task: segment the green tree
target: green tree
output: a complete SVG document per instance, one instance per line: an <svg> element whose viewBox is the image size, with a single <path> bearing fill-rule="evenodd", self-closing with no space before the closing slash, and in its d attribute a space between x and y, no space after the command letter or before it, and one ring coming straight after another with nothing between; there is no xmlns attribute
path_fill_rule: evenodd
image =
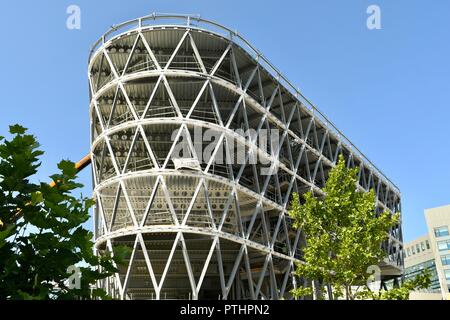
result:
<svg viewBox="0 0 450 320"><path fill-rule="evenodd" d="M352 287L365 285L368 277L367 268L373 265L377 265L385 258L386 254L382 249L381 244L388 239L388 233L389 229L399 223L399 214L393 215L387 211L377 213L375 209L376 200L374 191L362 192L357 190L357 178L358 168L347 168L342 154L337 164L329 173L329 177L323 190L325 195L321 197L316 197L310 192L304 194L304 204L300 206L300 196L294 193L289 214L294 220L294 228L301 228L307 243L304 249L304 263L298 264L294 274L315 284L315 291L310 286L300 287L292 291L294 296L315 295L319 299L324 297L324 287L333 288L333 299L345 296L348 300L362 297L361 293L353 292ZM370 290L366 287L364 291L367 297Z"/></svg>
<svg viewBox="0 0 450 320"><path fill-rule="evenodd" d="M431 283L431 274L428 269L424 269L421 273L414 278L406 281L400 286L389 290L372 291L366 286L362 291L357 293L356 297L360 299L387 300L408 300L411 291L422 289L428 289Z"/></svg>
<svg viewBox="0 0 450 320"><path fill-rule="evenodd" d="M82 197L76 198L71 194L83 185L75 182L76 174L74 163L67 161L62 161L57 165L61 172L50 177L55 183L54 188L45 183L34 184L30 180L40 165L39 156L43 154L34 136L26 133L26 129L18 125L10 126L11 140L0 137L0 299L77 299L108 298L103 290L91 288L96 281L110 276L116 271L115 263L121 263L124 253L123 247L115 253L113 258L109 255L95 256L93 250L92 233L82 226L89 218L89 209L93 204L93 200ZM79 286L74 278L79 274ZM79 268L77 273L73 266Z"/></svg>

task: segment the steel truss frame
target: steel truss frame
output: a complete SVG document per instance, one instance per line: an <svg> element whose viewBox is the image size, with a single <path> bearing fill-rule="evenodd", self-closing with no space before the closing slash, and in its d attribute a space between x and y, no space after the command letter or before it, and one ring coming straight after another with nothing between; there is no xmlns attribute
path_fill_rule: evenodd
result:
<svg viewBox="0 0 450 320"><path fill-rule="evenodd" d="M132 249L127 267L113 277L99 283L114 297L124 299L160 299L177 298L176 289L165 289L169 277L171 285L185 281L187 287L177 289L189 293L185 298L196 299L207 297L203 291L217 289L216 299L269 299L290 298L289 289L296 288L299 280L291 275L296 263L301 263L302 230L293 230L287 212L291 193L311 190L320 198L329 170L335 166L339 154L343 154L349 167L359 166L359 189L364 190L375 189L378 210L400 211L400 194L398 189L315 108L298 92L287 87L285 78L257 51L250 46L253 52L246 51L235 39L250 45L234 32L227 37L192 25L192 17L183 17L186 22L180 25L145 25L146 18L136 19L137 25L107 40L104 36L90 56L89 67L91 130L91 146L95 207L94 215L96 250L100 253L112 250L116 243L128 243ZM198 158L191 128L211 129L219 134L210 159L198 170L175 170L170 162L177 144L182 140L187 146L191 157ZM383 264L389 275L399 275L403 266L401 224L391 230L389 240L384 245L389 257ZM278 146L267 151L261 149L254 138L241 136L234 131L237 117L245 129L279 129L282 133ZM162 157L152 138L153 133L169 128L178 128L178 133ZM173 80L202 83L186 109L183 95L175 94ZM246 151L244 164L233 166L230 144L243 146ZM141 83L152 83L153 87L139 107L135 100L142 98L129 87ZM152 110L160 107L159 90L164 90L171 116L153 116ZM164 41L151 36L156 33L177 41L170 44L171 53L163 55L155 47ZM226 116L219 92L231 92L235 99ZM274 174L262 177L260 163L250 163L250 158L257 156L268 164ZM225 150L224 174L216 174L215 158L221 150ZM203 119L195 114L205 114L203 99L207 93L212 120ZM166 258L152 255L159 250L153 243L159 239L164 242ZM189 192L180 200L175 196L180 185ZM202 258L192 244L202 243ZM218 43L216 48L206 50L208 41ZM153 221L155 215L161 215L161 222ZM137 167L136 162L145 162L145 167ZM178 206L184 203L186 207L180 210ZM250 175L251 185L245 183ZM156 22L159 16L150 16ZM197 18L198 23L208 21Z"/></svg>

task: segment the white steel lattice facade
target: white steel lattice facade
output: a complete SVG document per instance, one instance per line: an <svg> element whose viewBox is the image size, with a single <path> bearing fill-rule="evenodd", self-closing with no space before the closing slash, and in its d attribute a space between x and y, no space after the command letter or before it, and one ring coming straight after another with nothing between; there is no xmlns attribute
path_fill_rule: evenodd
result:
<svg viewBox="0 0 450 320"><path fill-rule="evenodd" d="M152 15L115 26L96 43L89 59L91 133L95 207L94 213L96 249L100 254L118 244L128 244L132 249L128 262L115 277L101 283L114 297L125 299L267 299L290 298L289 291L300 283L291 274L301 257L304 241L300 230L293 230L287 211L291 192L303 193L311 189L319 197L329 172L341 152L350 166L360 165L360 188L366 190L374 188L378 199L377 210L400 211L400 195L398 189L374 166L255 49L236 33L212 22L193 17ZM401 225L391 230L390 240L383 244L390 257L382 264L383 277L398 276L403 268ZM239 134L239 130L280 130L279 140L265 151L253 137ZM175 165L178 158L199 160L207 147L213 156L191 168ZM199 144L195 138L196 130L213 132L215 136ZM234 157L239 146L244 152L244 161L238 164ZM175 156L176 146L181 144L185 148ZM266 169L272 169L274 174L263 174ZM258 162L250 161L257 154Z"/></svg>

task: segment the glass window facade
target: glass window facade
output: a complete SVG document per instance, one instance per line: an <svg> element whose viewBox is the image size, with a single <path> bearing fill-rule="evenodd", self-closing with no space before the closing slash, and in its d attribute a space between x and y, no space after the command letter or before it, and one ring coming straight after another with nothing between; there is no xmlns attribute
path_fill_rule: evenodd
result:
<svg viewBox="0 0 450 320"><path fill-rule="evenodd" d="M405 280L411 280L415 278L416 276L420 274L423 269L427 269L430 271L431 277L431 281L430 285L427 289L421 290L419 291L430 292L440 292L440 285L439 280L436 269L435 261L434 260L430 260L407 268L405 268Z"/></svg>
<svg viewBox="0 0 450 320"><path fill-rule="evenodd" d="M445 276L446 280L450 280L450 269L446 269L448 270L444 270L445 274Z"/></svg>
<svg viewBox="0 0 450 320"><path fill-rule="evenodd" d="M450 255L442 255L441 257L441 261L444 266L449 265L450 265Z"/></svg>
<svg viewBox="0 0 450 320"><path fill-rule="evenodd" d="M442 226L434 229L435 237L439 237L448 236L449 234L448 226Z"/></svg>
<svg viewBox="0 0 450 320"><path fill-rule="evenodd" d="M450 240L446 240L442 241L439 241L438 244L438 249L439 251L443 251L450 250Z"/></svg>

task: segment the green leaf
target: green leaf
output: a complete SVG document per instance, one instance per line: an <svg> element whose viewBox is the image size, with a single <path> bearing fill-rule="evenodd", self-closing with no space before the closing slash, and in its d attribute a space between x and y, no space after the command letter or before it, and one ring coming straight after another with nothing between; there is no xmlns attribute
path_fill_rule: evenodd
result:
<svg viewBox="0 0 450 320"><path fill-rule="evenodd" d="M25 133L27 129L22 126L21 126L17 124L9 126L9 132L12 134L23 134Z"/></svg>
<svg viewBox="0 0 450 320"><path fill-rule="evenodd" d="M17 229L17 225L15 224L11 224L6 226L6 227L7 228L2 231L0 231L0 249L4 246L6 242L4 241L7 239L15 233Z"/></svg>
<svg viewBox="0 0 450 320"><path fill-rule="evenodd" d="M77 171L75 167L75 163L71 161L67 160L63 160L58 163L58 167L62 172L65 175L69 175L67 176L72 177L76 175Z"/></svg>
<svg viewBox="0 0 450 320"><path fill-rule="evenodd" d="M31 204L35 205L41 203L43 200L43 196L41 192L35 192L31 193Z"/></svg>
<svg viewBox="0 0 450 320"><path fill-rule="evenodd" d="M128 256L129 258L130 252L131 254L131 249L130 247L121 245L122 246L117 246L113 247L114 257L115 262L119 264L124 264Z"/></svg>

